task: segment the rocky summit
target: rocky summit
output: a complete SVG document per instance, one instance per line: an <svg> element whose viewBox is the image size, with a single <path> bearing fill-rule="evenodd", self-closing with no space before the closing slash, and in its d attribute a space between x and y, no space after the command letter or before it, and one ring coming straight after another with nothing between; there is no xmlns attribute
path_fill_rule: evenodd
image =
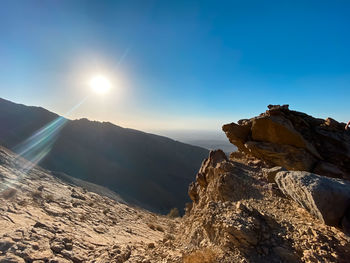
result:
<svg viewBox="0 0 350 263"><path fill-rule="evenodd" d="M163 262L189 263L274 262L349 262L350 248L350 200L349 161L349 136L344 130L343 124L329 118L325 120L316 119L303 113L288 110L288 106L270 106L268 111L258 117L229 124L223 127L230 141L239 148L228 156L221 150L210 151L208 158L204 160L188 190L191 203L186 204L185 215L181 218L175 215L163 216L127 204L110 193L108 197L98 193L89 192L89 188L73 185L49 171L36 166L27 170L28 162L5 148L0 148L0 262L130 262L140 263Z"/></svg>
<svg viewBox="0 0 350 263"><path fill-rule="evenodd" d="M267 111L254 118L241 120L236 123L224 124L223 129L231 143L235 144L240 151L259 158L272 165L285 167L286 169L307 171L326 176L350 180L350 132L345 130L345 123L340 123L331 118L323 119L315 118L304 113L290 110L288 105L269 105Z"/></svg>

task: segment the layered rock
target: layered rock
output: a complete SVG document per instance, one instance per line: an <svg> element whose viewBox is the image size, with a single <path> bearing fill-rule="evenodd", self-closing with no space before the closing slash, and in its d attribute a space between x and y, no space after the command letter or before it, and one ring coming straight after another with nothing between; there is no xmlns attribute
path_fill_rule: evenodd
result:
<svg viewBox="0 0 350 263"><path fill-rule="evenodd" d="M257 117L247 120L240 120L238 124L234 123L224 125L223 129L231 143L235 144L238 148L238 150L250 155L254 156L274 166L281 166L289 170L314 172L322 175L350 180L350 133L345 130L345 123L340 123L333 119L329 118L325 120L316 118L300 112L289 110L288 105L268 105L269 110Z"/></svg>

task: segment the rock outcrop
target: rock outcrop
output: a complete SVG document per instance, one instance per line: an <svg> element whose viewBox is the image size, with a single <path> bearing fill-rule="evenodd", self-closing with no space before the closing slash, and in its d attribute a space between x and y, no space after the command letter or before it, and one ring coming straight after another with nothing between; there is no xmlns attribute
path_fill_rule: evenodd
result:
<svg viewBox="0 0 350 263"><path fill-rule="evenodd" d="M289 110L288 105L268 105L269 110L257 117L238 121L238 124L234 123L224 125L223 129L231 143L235 144L241 152L254 156L274 166L281 166L289 170L314 172L321 175L350 180L350 133L345 130L345 123L340 123L333 119L329 118L325 120L313 117L300 112Z"/></svg>
<svg viewBox="0 0 350 263"><path fill-rule="evenodd" d="M298 203L313 215L319 219L325 224L342 228L345 232L350 233L350 182L343 180L325 177L302 171L282 171L277 173L275 180L278 186L286 196L288 196Z"/></svg>
<svg viewBox="0 0 350 263"><path fill-rule="evenodd" d="M189 195L193 202L187 206L187 210L180 228L182 232L180 238L184 244L193 249L193 256L210 251L217 261L201 261L205 262L342 262L347 262L347 256L350 252L350 238L335 227L328 226L300 207L298 203L282 195L275 183L268 183L275 177L286 171L282 167L277 167L270 169L254 158L248 157L243 154L232 154L228 159L221 150L210 152L209 157L203 162L194 182L189 186Z"/></svg>

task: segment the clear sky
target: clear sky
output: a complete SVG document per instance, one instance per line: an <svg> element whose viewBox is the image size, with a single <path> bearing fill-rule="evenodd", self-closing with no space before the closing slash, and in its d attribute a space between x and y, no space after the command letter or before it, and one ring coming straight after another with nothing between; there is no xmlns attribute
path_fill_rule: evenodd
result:
<svg viewBox="0 0 350 263"><path fill-rule="evenodd" d="M253 116L266 110L267 104L291 104L290 108L324 118L330 116L344 122L350 120L350 1L295 1L218 1L163 0L159 1L133 0L118 1L40 0L1 0L0 8L0 97L24 104L41 106L63 115L90 93L87 83L92 76L98 73L107 76L112 82L112 90L104 96L92 95L68 117L111 121L119 125L143 130L184 129L219 130L222 124Z"/></svg>

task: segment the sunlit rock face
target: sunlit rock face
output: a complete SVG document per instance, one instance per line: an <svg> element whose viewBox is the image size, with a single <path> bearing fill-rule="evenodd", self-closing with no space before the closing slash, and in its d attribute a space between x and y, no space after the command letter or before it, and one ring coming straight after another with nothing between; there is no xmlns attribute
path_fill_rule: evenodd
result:
<svg viewBox="0 0 350 263"><path fill-rule="evenodd" d="M281 166L289 170L299 170L313 172L322 175L350 180L350 133L345 130L345 123L340 123L330 118L324 119L315 118L304 113L290 110L288 105L269 105L267 111L254 118L244 120L240 120L237 124L233 123L224 125L223 129L231 143L235 144L239 150L248 154L254 156L271 164Z"/></svg>

